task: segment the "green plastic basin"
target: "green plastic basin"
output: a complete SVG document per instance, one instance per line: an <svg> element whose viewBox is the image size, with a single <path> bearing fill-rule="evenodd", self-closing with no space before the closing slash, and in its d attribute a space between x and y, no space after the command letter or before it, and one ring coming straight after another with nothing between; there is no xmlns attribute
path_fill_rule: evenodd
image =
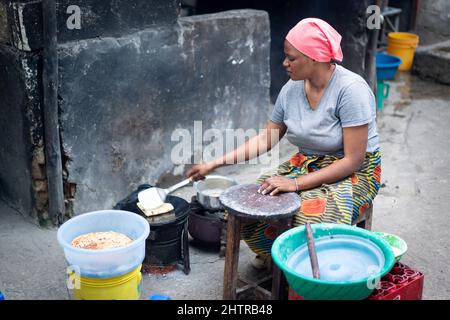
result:
<svg viewBox="0 0 450 320"><path fill-rule="evenodd" d="M289 259L303 246L307 244L305 226L301 226L290 229L279 236L274 242L271 253L273 260L276 264L283 272L290 286L298 295L307 300L358 300L367 298L372 292L381 278L391 270L395 262L394 255L390 246L384 239L374 233L361 228L351 226L336 224L312 224L311 226L316 244L323 242L333 243L330 237L337 239L341 236L360 240L363 243L367 243L378 251L382 258L380 261L381 265L366 276L352 280L342 281L335 281L316 279L311 276L300 273L288 263ZM321 260L319 258L320 251L318 251L319 266L322 270Z"/></svg>

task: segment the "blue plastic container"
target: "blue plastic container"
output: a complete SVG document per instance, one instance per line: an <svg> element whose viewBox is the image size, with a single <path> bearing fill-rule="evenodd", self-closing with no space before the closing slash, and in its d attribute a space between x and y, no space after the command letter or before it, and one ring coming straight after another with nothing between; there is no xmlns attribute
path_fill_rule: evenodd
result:
<svg viewBox="0 0 450 320"><path fill-rule="evenodd" d="M0 292L0 300L5 300L5 298L2 292Z"/></svg>
<svg viewBox="0 0 450 320"><path fill-rule="evenodd" d="M102 210L78 215L64 223L58 230L57 237L59 243L64 250L65 257L68 263L75 270L79 271L81 276L91 278L110 278L123 275L132 271L138 267L143 262L145 255L145 245L150 229L148 221L142 217L132 212L117 210ZM107 232L112 231L124 234L133 240L132 244L122 247L98 250L94 250L78 248L71 245L72 240L76 237L83 234L94 232Z"/></svg>
<svg viewBox="0 0 450 320"><path fill-rule="evenodd" d="M148 298L150 300L170 300L172 299L168 296L164 295L153 295Z"/></svg>
<svg viewBox="0 0 450 320"><path fill-rule="evenodd" d="M403 62L400 58L394 55L378 52L376 55L376 66L377 80L386 80L393 79L397 71L399 66Z"/></svg>

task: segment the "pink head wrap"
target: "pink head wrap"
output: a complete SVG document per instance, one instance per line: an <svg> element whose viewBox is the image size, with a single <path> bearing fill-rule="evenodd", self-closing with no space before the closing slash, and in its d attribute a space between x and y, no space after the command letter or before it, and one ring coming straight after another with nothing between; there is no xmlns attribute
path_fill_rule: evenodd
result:
<svg viewBox="0 0 450 320"><path fill-rule="evenodd" d="M340 62L343 60L343 54L340 45L342 37L335 29L326 22L317 18L307 18L302 20L287 33L286 40L299 51L311 58L319 62L329 62L330 60L334 60Z"/></svg>

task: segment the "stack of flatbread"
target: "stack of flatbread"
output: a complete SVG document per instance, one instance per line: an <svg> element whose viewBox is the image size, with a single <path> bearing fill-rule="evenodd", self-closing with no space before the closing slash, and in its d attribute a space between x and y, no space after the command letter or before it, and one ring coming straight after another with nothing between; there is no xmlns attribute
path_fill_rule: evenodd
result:
<svg viewBox="0 0 450 320"><path fill-rule="evenodd" d="M79 248L88 249L95 249L93 250L102 249L122 247L130 244L133 240L121 233L110 231L108 232L95 232L81 235L73 239L71 244L75 247Z"/></svg>

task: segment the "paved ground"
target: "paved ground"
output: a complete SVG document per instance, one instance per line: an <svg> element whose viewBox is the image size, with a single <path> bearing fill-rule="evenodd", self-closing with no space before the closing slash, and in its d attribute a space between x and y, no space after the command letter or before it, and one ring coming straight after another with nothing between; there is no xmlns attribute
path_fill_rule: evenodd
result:
<svg viewBox="0 0 450 320"><path fill-rule="evenodd" d="M390 82L391 92L386 104L379 116L378 122L383 158L382 188L375 201L373 230L396 233L407 241L409 248L403 262L425 273L424 299L450 299L450 240L447 233L450 228L450 199L449 190L450 172L448 168L450 156L450 99L450 87L422 81L407 74L399 74L396 80ZM56 230L46 230L39 228L31 219L25 218L0 201L0 289L8 299L67 299L71 297L65 288L65 262L63 253L56 240ZM142 300L153 294L166 294L175 299L221 299L224 261L217 251L201 248L190 243L191 273L186 276L179 270L163 275L144 275ZM239 165L221 169L217 173L232 176L241 183L253 182L262 169L259 165L247 166ZM249 277L259 276L248 263L254 255L242 242L239 270ZM281 146L282 160L288 158L294 149L287 142ZM190 186L174 194L189 200L194 193Z"/></svg>

